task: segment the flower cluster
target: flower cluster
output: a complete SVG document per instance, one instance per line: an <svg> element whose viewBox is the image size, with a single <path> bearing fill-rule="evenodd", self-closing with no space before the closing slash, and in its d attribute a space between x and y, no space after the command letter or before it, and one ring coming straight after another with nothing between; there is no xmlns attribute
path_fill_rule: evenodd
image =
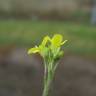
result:
<svg viewBox="0 0 96 96"><path fill-rule="evenodd" d="M59 58L63 55L63 51L60 50L61 46L64 44L66 44L64 43L68 40L63 41L63 39L62 35L58 34L55 34L52 39L48 36L45 36L42 42L39 46L35 46L34 48L30 48L28 51L28 54L37 53L39 53L42 57L46 59L46 58L49 59L47 58L51 59L54 59L55 60Z"/></svg>

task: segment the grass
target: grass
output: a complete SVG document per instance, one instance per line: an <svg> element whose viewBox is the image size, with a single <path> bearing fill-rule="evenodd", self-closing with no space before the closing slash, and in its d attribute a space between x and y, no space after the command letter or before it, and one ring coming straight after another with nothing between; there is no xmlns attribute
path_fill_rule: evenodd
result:
<svg viewBox="0 0 96 96"><path fill-rule="evenodd" d="M69 53L80 54L91 56L96 56L96 26L92 26L88 24L83 24L67 22L57 21L33 21L15 20L1 20L0 23L0 44L1 46L5 44L15 44L17 46L33 46L35 44L41 43L40 42L43 36L48 35L53 35L55 33L59 33L63 35L64 35L64 39L68 39L68 43L66 43L65 48Z"/></svg>

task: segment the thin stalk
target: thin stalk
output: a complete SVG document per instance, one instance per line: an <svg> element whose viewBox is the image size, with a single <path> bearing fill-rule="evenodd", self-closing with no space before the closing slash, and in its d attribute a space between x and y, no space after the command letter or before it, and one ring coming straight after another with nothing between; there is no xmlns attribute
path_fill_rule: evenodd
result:
<svg viewBox="0 0 96 96"><path fill-rule="evenodd" d="M46 84L47 76L47 64L45 60L44 61L44 86Z"/></svg>
<svg viewBox="0 0 96 96"><path fill-rule="evenodd" d="M48 93L50 88L51 80L49 78L44 86L43 95L41 96L48 96Z"/></svg>
<svg viewBox="0 0 96 96"><path fill-rule="evenodd" d="M48 96L49 91L50 89L50 85L53 79L53 72L51 68L50 69L51 66L50 65L54 62L52 62L47 65L49 65L48 68L45 69L44 74L44 84L43 95L41 96ZM46 71L46 69L47 69L47 70Z"/></svg>

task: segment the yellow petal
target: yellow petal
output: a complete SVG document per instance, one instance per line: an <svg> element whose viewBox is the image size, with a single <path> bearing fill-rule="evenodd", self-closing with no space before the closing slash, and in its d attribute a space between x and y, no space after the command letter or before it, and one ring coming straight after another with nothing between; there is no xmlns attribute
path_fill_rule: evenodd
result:
<svg viewBox="0 0 96 96"><path fill-rule="evenodd" d="M53 45L57 47L60 46L63 39L62 35L58 34L54 35L51 42L52 44Z"/></svg>
<svg viewBox="0 0 96 96"><path fill-rule="evenodd" d="M35 48L31 48L28 50L28 54L36 53L40 51L38 47L33 47Z"/></svg>
<svg viewBox="0 0 96 96"><path fill-rule="evenodd" d="M61 45L65 44L68 40L65 40L65 41L61 43Z"/></svg>
<svg viewBox="0 0 96 96"><path fill-rule="evenodd" d="M44 37L44 38L41 45L45 46L47 43L47 42L51 40L49 36L48 36Z"/></svg>

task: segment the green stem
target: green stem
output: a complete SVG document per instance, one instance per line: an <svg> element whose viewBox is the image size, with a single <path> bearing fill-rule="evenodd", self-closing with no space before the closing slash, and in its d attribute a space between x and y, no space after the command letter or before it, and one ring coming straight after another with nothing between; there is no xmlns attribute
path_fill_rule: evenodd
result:
<svg viewBox="0 0 96 96"><path fill-rule="evenodd" d="M46 84L47 76L47 64L44 59L44 86Z"/></svg>
<svg viewBox="0 0 96 96"><path fill-rule="evenodd" d="M45 67L44 71L45 69L44 74L44 86L43 95L41 96L48 96L48 95L50 89L50 85L52 81L53 77L53 75L52 77L53 73L50 65L52 64L52 62L48 64L50 66L47 66L49 68L46 68L46 63L45 62Z"/></svg>
<svg viewBox="0 0 96 96"><path fill-rule="evenodd" d="M45 85L44 86L43 95L41 96L48 96L48 93L50 88L51 80L48 79Z"/></svg>

